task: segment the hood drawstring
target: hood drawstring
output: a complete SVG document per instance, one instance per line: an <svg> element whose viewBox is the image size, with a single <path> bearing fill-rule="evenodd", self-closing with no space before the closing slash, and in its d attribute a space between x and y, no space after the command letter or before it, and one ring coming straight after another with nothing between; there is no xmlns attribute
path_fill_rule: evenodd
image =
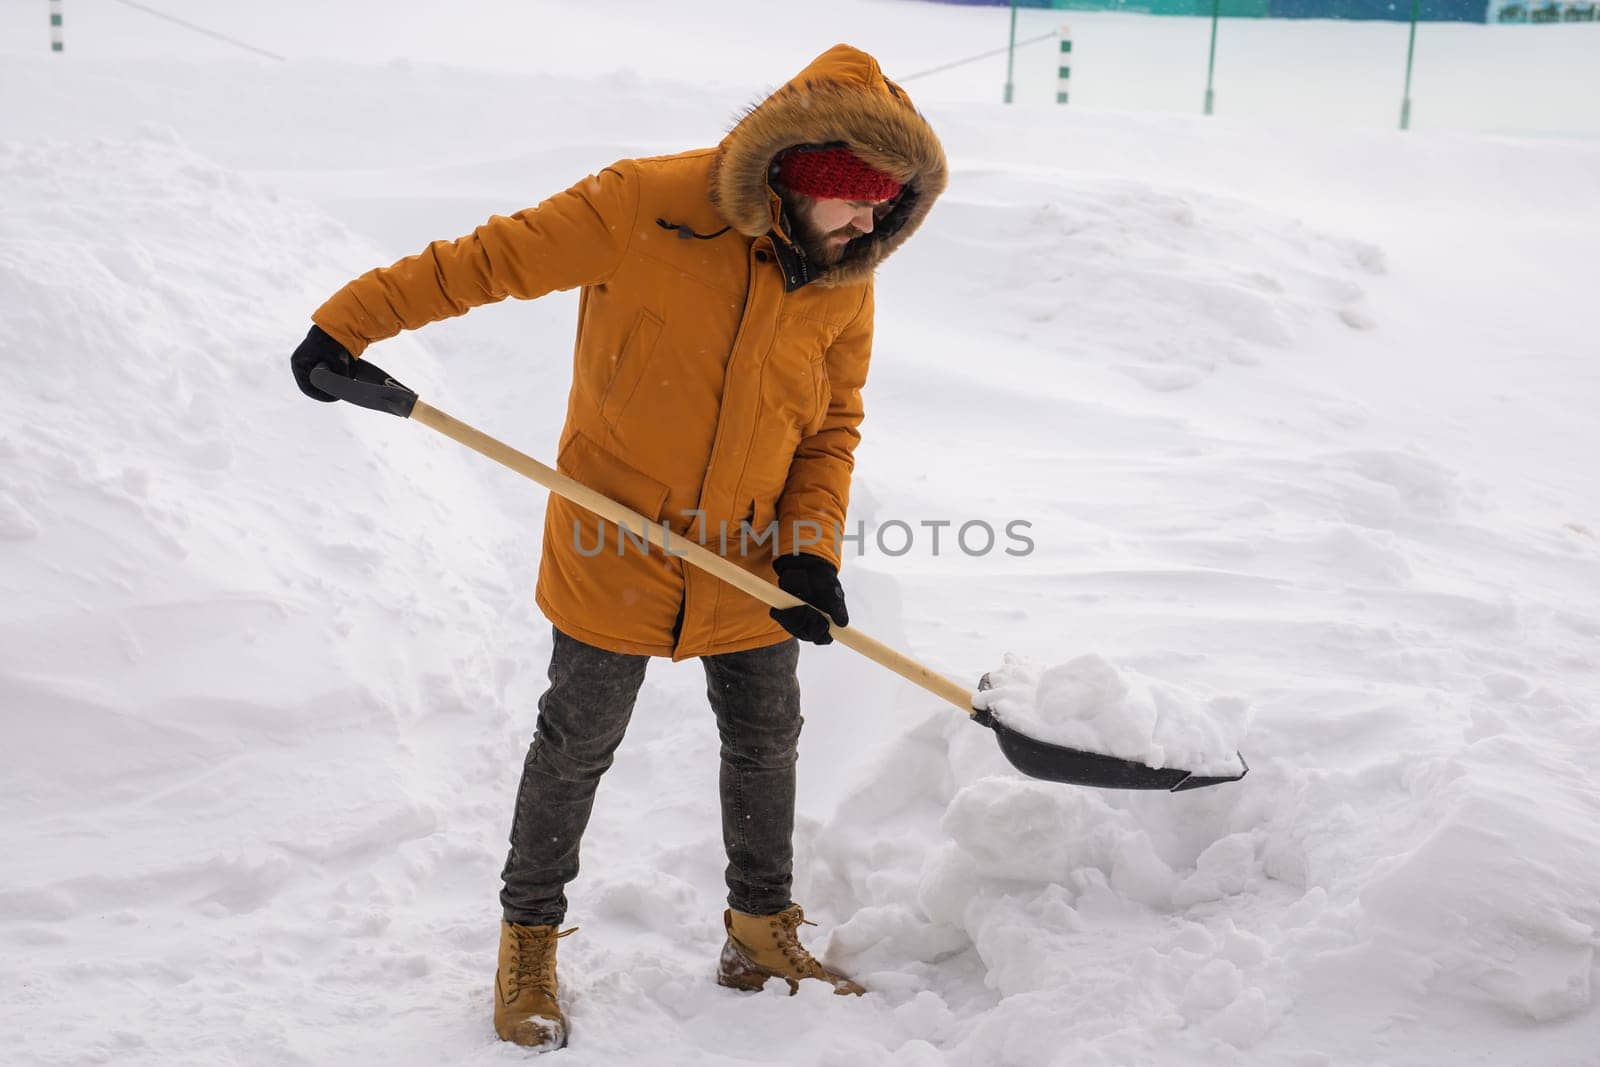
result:
<svg viewBox="0 0 1600 1067"><path fill-rule="evenodd" d="M672 223L662 218L656 218L656 223L659 227L676 232L680 239L689 239L708 240L716 238L729 231L733 227L727 226L715 233L707 234L698 233L689 225L685 223Z"/></svg>

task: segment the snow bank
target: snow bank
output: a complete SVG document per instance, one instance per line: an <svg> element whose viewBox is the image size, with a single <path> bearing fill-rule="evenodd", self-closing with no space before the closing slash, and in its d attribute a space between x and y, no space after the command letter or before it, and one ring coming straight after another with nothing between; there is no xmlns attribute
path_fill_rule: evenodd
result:
<svg viewBox="0 0 1600 1067"><path fill-rule="evenodd" d="M0 400L0 493L9 533L8 599L0 619L12 638L0 644L0 663L46 687L94 690L112 703L190 699L197 691L268 707L348 684L353 669L399 663L369 624L376 615L395 611L419 627L483 605L465 586L495 572L482 517L488 499L467 487L445 497L431 487L440 474L474 468L414 430L304 404L286 376L286 350L303 331L306 304L345 273L342 264L369 261L377 254L330 220L201 159L164 128L150 126L138 140L0 145L9 210L0 222L0 353L17 378ZM381 700L415 684L381 670L371 674ZM203 647L248 633L248 645ZM455 640L443 626L435 636L446 647Z"/></svg>
<svg viewBox="0 0 1600 1067"><path fill-rule="evenodd" d="M336 222L194 154L171 130L152 125L132 139L0 144L0 358L9 376L0 400L0 724L0 794L6 975L8 1032L22 1032L17 1013L74 1006L23 1059L104 1055L167 1062L225 1055L237 1027L239 1056L290 1062L309 1047L283 1014L243 1029L260 1008L260 984L316 982L399 969L420 975L439 965L440 953L370 945L423 886L445 884L467 862L488 881L497 858L488 837L460 829L473 778L505 790L520 746L503 697L536 659L530 587L506 587L510 559L534 553L501 519L474 466L407 425L308 403L295 391L286 360L320 294L380 254ZM85 1009L84 993L104 981L126 997L94 995L102 1010ZM223 1023L213 1032L181 1021L193 1009ZM395 352L426 368L430 357L405 342Z"/></svg>

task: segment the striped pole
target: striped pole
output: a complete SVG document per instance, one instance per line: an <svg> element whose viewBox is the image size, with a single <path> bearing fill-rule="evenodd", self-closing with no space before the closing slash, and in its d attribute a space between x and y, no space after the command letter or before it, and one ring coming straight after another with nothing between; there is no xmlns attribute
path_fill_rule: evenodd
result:
<svg viewBox="0 0 1600 1067"><path fill-rule="evenodd" d="M1061 105L1067 104L1069 96L1072 52L1071 30L1069 25L1062 25L1059 46L1058 79L1056 102Z"/></svg>
<svg viewBox="0 0 1600 1067"><path fill-rule="evenodd" d="M63 30L62 0L50 0L51 50L58 53L64 51Z"/></svg>

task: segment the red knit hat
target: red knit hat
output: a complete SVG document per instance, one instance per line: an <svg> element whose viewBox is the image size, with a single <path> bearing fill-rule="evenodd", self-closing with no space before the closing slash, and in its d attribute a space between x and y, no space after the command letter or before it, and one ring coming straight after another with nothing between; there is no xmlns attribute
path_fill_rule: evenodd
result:
<svg viewBox="0 0 1600 1067"><path fill-rule="evenodd" d="M891 176L874 169L844 146L823 149L791 151L778 162L777 175L779 181L793 191L818 199L877 201L892 199L901 192L902 184Z"/></svg>

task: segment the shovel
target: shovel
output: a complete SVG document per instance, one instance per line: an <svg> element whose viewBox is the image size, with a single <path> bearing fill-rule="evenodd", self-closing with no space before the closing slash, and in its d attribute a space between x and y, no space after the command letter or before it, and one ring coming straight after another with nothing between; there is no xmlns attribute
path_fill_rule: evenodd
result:
<svg viewBox="0 0 1600 1067"><path fill-rule="evenodd" d="M997 720L989 710L974 708L973 692L858 630L829 621L832 638L957 707L974 722L995 732L1002 754L1022 773L1038 779L1103 788L1181 791L1242 779L1248 768L1233 776L1198 776L1178 768L1154 768L1132 760L1056 745L1028 736ZM366 360L351 360L351 378L335 372L324 363L311 371L311 384L329 394L356 405L412 419L521 474L562 497L633 533L636 529L650 544L669 552L662 526L625 506L421 401L418 395ZM669 551L773 607L782 609L803 605L802 601L686 538L676 538ZM987 674L978 688L987 688Z"/></svg>

